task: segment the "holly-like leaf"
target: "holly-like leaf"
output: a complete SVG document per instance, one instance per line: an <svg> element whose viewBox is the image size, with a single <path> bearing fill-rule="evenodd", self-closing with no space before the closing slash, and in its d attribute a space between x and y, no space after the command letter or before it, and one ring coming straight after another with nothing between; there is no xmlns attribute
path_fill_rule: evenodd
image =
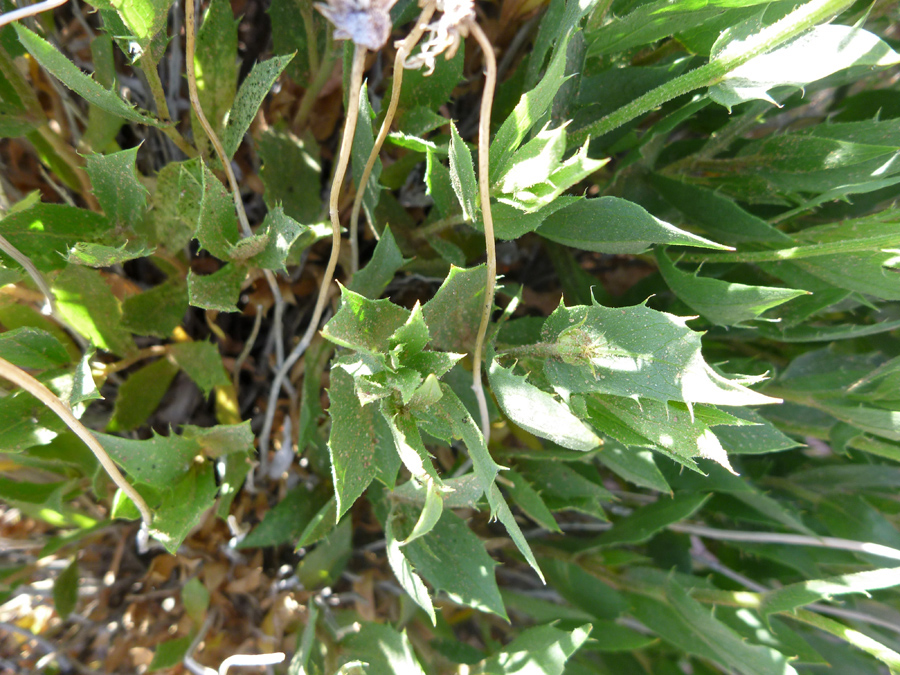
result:
<svg viewBox="0 0 900 675"><path fill-rule="evenodd" d="M643 305L614 309L595 304L591 306L559 307L546 321L543 328L543 340L555 346L555 353L544 362L544 371L552 385L561 393L580 393L595 392L627 397L642 397L664 402L677 401L735 406L774 403L779 401L748 389L741 381L728 379L716 373L701 356L701 334L687 328L685 318L655 311Z"/></svg>
<svg viewBox="0 0 900 675"><path fill-rule="evenodd" d="M405 631L400 633L388 625L368 622L361 626L359 631L355 632L342 642L347 651L343 658L345 662L358 661L366 664L365 671L367 675L396 675L400 673L411 675L425 675L425 672L416 657Z"/></svg>
<svg viewBox="0 0 900 675"><path fill-rule="evenodd" d="M148 440L133 440L104 434L96 433L97 439L114 460L123 467L134 480L160 490L169 489L182 478L191 468L194 457L200 453L199 445L194 441L175 434L164 437L155 433Z"/></svg>
<svg viewBox="0 0 900 675"><path fill-rule="evenodd" d="M483 304L484 282L484 266L480 266L464 270L452 266L449 274L434 296L423 307L423 313L432 337L432 346L436 349L459 353L465 353L471 350L474 343Z"/></svg>
<svg viewBox="0 0 900 675"><path fill-rule="evenodd" d="M444 510L439 520L430 533L409 543L402 549L416 571L438 591L443 591L455 602L495 614L505 619L506 615L492 569L497 565L487 554L482 543L463 521L450 510ZM403 527L402 534L409 533L420 515L414 507L402 506L397 509L402 518L394 527Z"/></svg>
<svg viewBox="0 0 900 675"><path fill-rule="evenodd" d="M66 365L71 359L65 348L56 337L47 332L36 328L25 327L15 329L0 333L0 356L21 368L34 369L46 369Z"/></svg>
<svg viewBox="0 0 900 675"><path fill-rule="evenodd" d="M110 267L127 261L151 255L155 250L140 245L127 242L117 247L94 243L80 242L71 248L66 255L66 261L73 264L96 268Z"/></svg>
<svg viewBox="0 0 900 675"><path fill-rule="evenodd" d="M358 273L353 276L349 289L371 299L377 299L393 279L397 271L411 260L403 257L389 226L387 226L381 236L370 261Z"/></svg>
<svg viewBox="0 0 900 675"><path fill-rule="evenodd" d="M771 51L751 59L729 72L721 82L710 88L710 97L728 108L743 102L758 99L776 103L767 92L774 87L789 86L800 88L851 66L884 67L900 62L900 55L889 47L883 40L859 26L828 24L815 27ZM742 49L744 32L739 25L735 31L724 34L713 48L712 61L728 57ZM751 18L748 22L751 31L759 20Z"/></svg>
<svg viewBox="0 0 900 675"><path fill-rule="evenodd" d="M45 272L61 269L66 266L66 253L75 243L96 240L108 231L109 224L106 218L100 214L66 205L38 203L26 209L13 211L0 221L0 234L6 238L22 253L28 257L38 270ZM17 268L18 264L2 253L2 259L5 266Z"/></svg>
<svg viewBox="0 0 900 675"><path fill-rule="evenodd" d="M375 447L380 441L374 418L379 413L375 405L362 406L356 394L352 376L342 368L337 367L331 370L331 382L328 392L330 403L329 414L332 421L328 444L337 503L337 519L341 518L374 479L376 458Z"/></svg>
<svg viewBox="0 0 900 675"><path fill-rule="evenodd" d="M486 661L482 672L486 675L562 675L567 661L587 640L593 628L589 623L570 631L560 629L553 625L538 626L526 629L499 653Z"/></svg>
<svg viewBox="0 0 900 675"><path fill-rule="evenodd" d="M227 312L235 312L239 311L236 304L239 299L242 285L246 275L246 270L237 264L227 264L212 274L204 276L196 275L191 271L188 275L188 296L190 305L204 309L209 309Z"/></svg>
<svg viewBox="0 0 900 675"><path fill-rule="evenodd" d="M105 155L94 154L86 157L86 168L96 197L107 217L114 226L134 226L140 221L148 203L148 192L137 178L135 165L138 147Z"/></svg>
<svg viewBox="0 0 900 675"><path fill-rule="evenodd" d="M166 339L182 321L188 308L188 293L184 279L172 278L163 283L126 299L123 303L122 325L136 335L148 335Z"/></svg>
<svg viewBox="0 0 900 675"><path fill-rule="evenodd" d="M641 507L625 518L616 522L612 528L598 537L595 541L597 545L606 546L620 544L631 544L647 541L656 533L668 526L690 517L704 506L710 494L688 494L677 496L673 498L661 497L654 503Z"/></svg>
<svg viewBox="0 0 900 675"><path fill-rule="evenodd" d="M113 415L107 426L107 430L113 432L129 431L141 426L158 407L179 369L167 359L159 359L130 374L123 384L118 388Z"/></svg>
<svg viewBox="0 0 900 675"><path fill-rule="evenodd" d="M206 164L202 164L202 197L196 229L196 236L203 248L221 260L226 261L230 259L233 249L239 238L237 217L233 200L224 186L209 169Z"/></svg>
<svg viewBox="0 0 900 675"><path fill-rule="evenodd" d="M170 349L170 354L175 362L197 385L205 396L209 396L213 388L219 386L227 386L230 382L225 370L217 347L214 343L205 341L185 342L173 345Z"/></svg>
<svg viewBox="0 0 900 675"><path fill-rule="evenodd" d="M472 157L467 147L457 132L455 124L451 121L451 134L449 154L450 162L450 177L453 190L462 209L463 217L470 222L475 219L477 211L478 189Z"/></svg>
<svg viewBox="0 0 900 675"><path fill-rule="evenodd" d="M194 463L178 482L162 495L161 503L156 511L151 528L151 535L163 544L169 553L174 555L192 529L198 525L205 512L214 504L217 490L212 463L198 464Z"/></svg>
<svg viewBox="0 0 900 675"><path fill-rule="evenodd" d="M802 295L806 295L808 291L786 288L752 286L689 274L678 270L662 250L657 250L656 257L660 271L668 285L680 299L710 322L717 325L736 325L757 319L761 314L770 309Z"/></svg>

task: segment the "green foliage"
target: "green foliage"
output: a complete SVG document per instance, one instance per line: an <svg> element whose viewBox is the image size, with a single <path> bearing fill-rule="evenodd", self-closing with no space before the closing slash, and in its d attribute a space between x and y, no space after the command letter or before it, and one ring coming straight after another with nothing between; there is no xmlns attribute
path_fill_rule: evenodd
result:
<svg viewBox="0 0 900 675"><path fill-rule="evenodd" d="M486 194L480 192L475 118L483 58L472 39L428 73L406 70L392 132L364 186L361 176L388 104L390 51L367 61L368 85L340 93L331 74L338 49L310 3L276 0L270 9L275 56L258 53L224 0L208 3L195 58L200 103L243 182L235 197L201 128L135 107L121 96L113 40L125 49L160 109L157 66L169 50L166 0L102 1L90 76L65 53L85 55L18 23L0 35L0 134L47 164L69 203L53 203L50 190L3 191L0 225L0 356L47 386L88 426L153 512L149 535L171 555L228 548L228 555L292 566L307 610L305 627L271 612L260 625L298 634L290 673L482 673L491 675L674 672L790 675L829 665L835 673L900 672L897 641L884 620L898 610L900 443L900 224L894 204L900 195L900 108L892 83L900 56L884 39L899 17L895 7L826 0L803 3L726 0L580 2L553 0L545 7L500 8L501 80L493 113ZM0 393L0 501L58 530L39 557L58 556L51 598L61 621L79 611L78 579L91 562L79 544L116 520L141 517L124 491L113 492L94 456L43 402L9 381ZM302 342L331 235L325 183L339 161L337 139L352 132L350 177L376 238L360 232L360 271L340 252L340 296ZM471 386L472 354L485 301L484 224L489 208L500 240L501 282L484 349L486 419ZM65 85L82 143L74 151L17 59L22 54ZM214 589L189 563L179 601L195 629L235 594ZM148 670L176 667L187 655L193 633L160 643ZM338 130L337 102L359 96L360 112L353 129ZM36 270L55 295L49 317L37 311ZM0 572L0 599L33 571ZM229 520L228 544L193 543ZM414 2L395 8L395 36L414 18ZM164 133L192 158L158 151ZM346 185L333 187L339 205L353 202ZM191 125L197 153L178 130ZM252 233L234 209L245 203ZM536 32L522 21L542 11ZM254 465L252 489L239 489Z"/></svg>

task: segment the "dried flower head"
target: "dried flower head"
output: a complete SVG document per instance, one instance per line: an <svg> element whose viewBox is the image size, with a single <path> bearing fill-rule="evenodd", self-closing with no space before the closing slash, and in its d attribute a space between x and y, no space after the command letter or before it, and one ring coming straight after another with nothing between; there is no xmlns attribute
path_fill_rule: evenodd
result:
<svg viewBox="0 0 900 675"><path fill-rule="evenodd" d="M420 51L406 60L404 66L409 69L416 69L425 67L427 76L434 71L436 57L443 53L448 60L454 57L462 40L468 36L470 23L476 19L473 0L436 0L435 5L437 10L441 12L440 17L428 25L425 29L429 36L421 43Z"/></svg>
<svg viewBox="0 0 900 675"><path fill-rule="evenodd" d="M316 8L335 26L334 39L350 39L356 44L373 51L379 50L388 41L392 28L390 10L397 0L330 0L326 3L316 3Z"/></svg>

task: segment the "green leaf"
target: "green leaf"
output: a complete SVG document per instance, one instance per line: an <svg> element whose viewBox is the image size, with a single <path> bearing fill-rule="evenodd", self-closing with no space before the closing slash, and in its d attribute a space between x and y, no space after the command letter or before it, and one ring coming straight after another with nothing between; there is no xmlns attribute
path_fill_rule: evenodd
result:
<svg viewBox="0 0 900 675"><path fill-rule="evenodd" d="M830 600L835 596L853 593L860 593L868 595L868 591L893 587L900 584L900 575L895 567L836 576L825 579L811 580L789 585L764 594L759 610L764 619L768 620L769 616L774 613L787 612L806 605L823 600Z"/></svg>
<svg viewBox="0 0 900 675"><path fill-rule="evenodd" d="M355 186L360 186L363 172L374 144L374 135L372 125L375 115L369 102L367 86L365 82L359 93L359 110L355 133L352 146L352 173ZM375 211L380 195L380 187L378 183L382 169L382 163L379 157L373 166L366 185L362 206L369 221L374 227L375 219Z"/></svg>
<svg viewBox="0 0 900 675"><path fill-rule="evenodd" d="M217 459L236 454L246 455L254 451L254 437L250 427L250 420L236 424L219 424L212 427L200 427L189 425L183 426L183 435L186 439L195 441L198 445L199 450L206 458Z"/></svg>
<svg viewBox="0 0 900 675"><path fill-rule="evenodd" d="M507 370L494 361L490 365L488 373L492 391L496 397L500 407L509 419L520 427L539 437L544 438L564 447L576 450L587 451L595 449L602 443L598 436L570 411L569 407L527 382L527 378L515 375L511 369Z"/></svg>
<svg viewBox="0 0 900 675"><path fill-rule="evenodd" d="M451 59L447 60L442 57L436 59L434 71L429 75L419 68L405 71L398 106L398 114L416 108L425 108L432 111L436 111L448 101L452 92L463 79L464 54L465 50L462 46ZM413 58L418 53L418 49L413 54Z"/></svg>
<svg viewBox="0 0 900 675"><path fill-rule="evenodd" d="M104 399L98 390L92 374L91 362L94 358L96 352L92 349L88 349L83 356L78 362L73 372L72 387L68 400L69 406L73 408L86 401L90 401Z"/></svg>
<svg viewBox="0 0 900 675"><path fill-rule="evenodd" d="M509 470L502 475L509 483L506 488L516 505L520 507L531 519L549 531L554 532L561 532L555 519L539 494L523 476L515 471Z"/></svg>
<svg viewBox="0 0 900 675"><path fill-rule="evenodd" d="M181 593L182 601L186 614L193 620L196 625L202 625L206 615L210 600L210 592L197 577L193 577L184 584Z"/></svg>
<svg viewBox="0 0 900 675"><path fill-rule="evenodd" d="M98 433L94 433L103 447L117 463L123 467L134 480L160 490L168 489L184 477L191 468L194 458L201 452L197 442L178 435L161 436L153 432L152 438L145 440L134 440Z"/></svg>
<svg viewBox="0 0 900 675"><path fill-rule="evenodd" d="M13 211L0 221L0 234L6 238L42 272L60 269L66 266L66 254L71 246L79 242L97 239L109 230L108 220L100 214L66 205L37 203L29 209ZM2 253L3 265L18 268L18 264Z"/></svg>
<svg viewBox="0 0 900 675"><path fill-rule="evenodd" d="M209 396L214 387L230 385L230 381L225 370L218 348L215 343L204 341L178 343L170 347L170 354L175 363L197 384L205 397Z"/></svg>
<svg viewBox="0 0 900 675"><path fill-rule="evenodd" d="M729 72L722 81L710 88L710 97L728 108L743 102L759 99L776 103L767 92L774 87L785 86L800 88L851 66L885 67L900 62L900 56L878 37L858 26L829 24L815 27L771 51L751 59ZM714 46L711 61L729 57L732 52L741 50L740 37L732 33L723 35Z"/></svg>
<svg viewBox="0 0 900 675"><path fill-rule="evenodd" d="M492 569L497 565L487 554L482 543L462 520L450 510L444 510L439 520L431 532L403 547L403 551L417 572L438 591L443 591L455 602L507 618ZM398 519L397 527L404 526L403 534L408 533L419 519L415 507L401 506L397 509L402 519Z"/></svg>
<svg viewBox="0 0 900 675"><path fill-rule="evenodd" d="M433 605L428 591L421 578L413 569L393 531L393 511L389 516L385 525L386 553L389 564L399 584L412 600L424 610L431 620L432 624L436 624L436 617Z"/></svg>
<svg viewBox="0 0 900 675"><path fill-rule="evenodd" d="M801 444L782 433L769 421L750 409L731 407L728 412L734 416L754 423L748 426L713 426L712 428L725 450L730 454L757 454L775 452L797 447Z"/></svg>
<svg viewBox="0 0 900 675"><path fill-rule="evenodd" d="M131 149L105 155L94 154L86 156L86 170L90 178L94 193L102 209L113 226L133 226L139 223L147 207L148 192L138 179L136 172L137 147Z"/></svg>
<svg viewBox="0 0 900 675"><path fill-rule="evenodd" d="M251 259L252 263L263 268L278 271L286 271L286 262L292 246L302 234L308 231L307 227L301 225L291 217L287 216L281 207L276 207L268 212L262 226L264 230L265 248Z"/></svg>
<svg viewBox="0 0 900 675"><path fill-rule="evenodd" d="M204 163L202 167L202 197L195 235L202 248L221 260L226 261L230 259L234 246L239 241L238 222L233 200L224 186L215 176Z"/></svg>
<svg viewBox="0 0 900 675"><path fill-rule="evenodd" d="M467 220L472 221L477 217L478 187L471 153L457 132L455 124L450 122L451 133L449 154L450 162L450 176L453 189L462 210L463 217Z"/></svg>
<svg viewBox="0 0 900 675"><path fill-rule="evenodd" d="M110 267L134 259L146 257L152 254L156 250L147 248L139 244L124 243L118 247L92 243L81 242L76 244L69 250L66 256L66 262L79 265L96 268Z"/></svg>
<svg viewBox="0 0 900 675"><path fill-rule="evenodd" d="M544 76L535 88L523 95L510 115L503 123L492 141L490 151L490 176L492 186L506 173L508 162L527 134L543 117L550 107L559 89L565 80L566 52L571 33L567 32L558 42L553 56Z"/></svg>
<svg viewBox="0 0 900 675"><path fill-rule="evenodd" d="M261 135L258 144L258 151L263 164L260 175L265 187L265 201L270 210L282 205L286 215L304 225L318 221L322 215L321 188L321 168L318 148L313 140L299 138L270 128Z"/></svg>
<svg viewBox="0 0 900 675"><path fill-rule="evenodd" d="M627 448L617 447L611 443L606 443L601 453L598 454L598 460L612 471L624 479L636 485L665 493L670 493L671 489L654 461L652 452L635 448Z"/></svg>
<svg viewBox="0 0 900 675"><path fill-rule="evenodd" d="M546 205L534 211L525 213L518 207L503 202L499 202L492 205L492 215L494 219L495 234L498 239L507 240L513 240L538 229L541 225L550 215L559 211L580 200L580 197L569 195L563 195L556 198ZM472 226L482 231L483 227L479 221Z"/></svg>
<svg viewBox="0 0 900 675"><path fill-rule="evenodd" d="M465 353L471 350L474 343L483 304L484 282L484 266L464 270L451 266L448 276L432 298L423 306L422 310L432 338L432 347L440 350L461 353Z"/></svg>
<svg viewBox="0 0 900 675"><path fill-rule="evenodd" d="M0 398L0 438L3 438L3 448L5 452L16 453L31 447L49 443L66 427L57 415L51 411L41 402L31 395L20 390L10 395ZM61 389L53 383L44 381L53 389ZM61 390L56 394L65 394ZM39 376L40 381L46 379Z"/></svg>
<svg viewBox="0 0 900 675"><path fill-rule="evenodd" d="M547 217L536 232L542 236L553 241L580 249L611 254L635 254L644 252L653 244L673 244L718 249L729 248L681 230L666 222L654 217L637 204L615 197L602 197L595 199L580 200Z"/></svg>
<svg viewBox="0 0 900 675"><path fill-rule="evenodd" d="M237 60L238 42L237 23L233 15L230 2L226 0L215 0L209 4L196 36L196 46L194 62L200 106L216 133L221 136L224 120L234 101L238 76ZM205 131L196 123L192 114L192 127L195 139L202 139L202 143L208 143Z"/></svg>
<svg viewBox="0 0 900 675"><path fill-rule="evenodd" d="M808 294L808 291L785 288L754 286L728 282L717 279L701 277L683 272L677 269L662 250L656 250L656 257L661 274L669 286L680 299L714 325L736 325L757 319L764 312L799 296Z"/></svg>
<svg viewBox="0 0 900 675"><path fill-rule="evenodd" d="M383 400L381 412L391 432L394 446L403 464L412 475L423 484L430 482L440 484L440 480L432 464L431 458L425 447L415 420L410 417L408 413L399 411L397 406L393 404L388 400Z"/></svg>
<svg viewBox="0 0 900 675"><path fill-rule="evenodd" d="M648 540L658 532L672 524L691 517L702 508L711 495L705 494L688 494L677 496L673 498L661 497L655 502L635 510L631 515L616 522L612 528L595 539L597 545L604 546L641 543Z"/></svg>
<svg viewBox="0 0 900 675"><path fill-rule="evenodd" d="M487 675L562 675L567 661L586 641L591 633L592 627L589 623L570 631L562 630L552 625L539 626L526 629L513 640L503 651L486 661L483 672Z"/></svg>
<svg viewBox="0 0 900 675"><path fill-rule="evenodd" d="M211 275L201 276L194 274L192 270L188 275L188 298L191 306L225 312L238 312L237 303L246 274L246 270L236 264L227 264Z"/></svg>
<svg viewBox="0 0 900 675"><path fill-rule="evenodd" d="M114 354L125 355L132 353L136 348L130 335L121 325L122 310L119 302L99 272L71 265L56 277L53 287L59 311L70 325L94 345Z"/></svg>
<svg viewBox="0 0 900 675"><path fill-rule="evenodd" d="M695 600L677 583L670 580L666 588L666 598L683 630L703 649L715 654L715 661L743 675L796 675L796 670L789 665L785 656L771 648L749 644L714 616L712 612L706 609Z"/></svg>
<svg viewBox="0 0 900 675"><path fill-rule="evenodd" d="M427 480L422 490L425 494L423 507L419 517L411 532L407 535L406 539L399 543L400 546L404 546L429 533L434 527L439 520L443 510L443 505L442 486L433 480Z"/></svg>
<svg viewBox="0 0 900 675"><path fill-rule="evenodd" d="M68 364L72 360L64 346L52 334L40 329L28 327L22 327L0 333L0 356L21 368L32 369L46 369Z"/></svg>
<svg viewBox="0 0 900 675"><path fill-rule="evenodd" d="M214 505L217 490L213 467L211 463L198 464L194 463L178 482L162 495L162 500L155 514L151 529L151 535L163 544L167 551L174 555L192 529L199 524L205 512Z"/></svg>
<svg viewBox="0 0 900 675"><path fill-rule="evenodd" d="M159 644L156 649L152 660L148 668L148 672L153 672L170 669L177 666L183 662L185 655L193 642L194 636L189 634L179 638L164 641Z"/></svg>
<svg viewBox="0 0 900 675"><path fill-rule="evenodd" d="M122 326L136 335L148 335L161 338L168 338L184 318L188 308L188 296L187 287L184 280L174 277L161 284L126 299L123 303Z"/></svg>
<svg viewBox="0 0 900 675"><path fill-rule="evenodd" d="M592 480L563 462L528 460L519 462L518 466L541 496L547 506L553 511L574 510L591 515L601 520L607 520L602 503L613 501L613 495L601 485L601 480L594 470L595 480Z"/></svg>
<svg viewBox="0 0 900 675"><path fill-rule="evenodd" d="M238 549L279 546L293 541L297 539L323 504L322 493L310 491L306 485L301 484L288 491L274 507L266 511L261 522L244 538L237 545Z"/></svg>
<svg viewBox="0 0 900 675"><path fill-rule="evenodd" d="M343 657L344 663L356 660L364 662L366 675L426 675L416 657L405 631L398 632L388 625L366 622L361 627L359 631L353 633L341 643L348 650Z"/></svg>
<svg viewBox="0 0 900 675"><path fill-rule="evenodd" d="M161 122L137 110L112 91L104 87L80 69L48 42L19 23L15 23L13 26L22 44L41 66L56 77L67 87L97 107L132 122L158 127L165 126Z"/></svg>
<svg viewBox="0 0 900 675"><path fill-rule="evenodd" d="M375 476L376 446L380 441L374 418L378 411L375 405L362 406L355 392L353 378L343 368L337 367L331 370L331 382L328 392L330 403L329 414L332 420L328 444L337 504L337 518L340 519L366 489Z"/></svg>
<svg viewBox="0 0 900 675"><path fill-rule="evenodd" d="M144 366L130 375L119 388L115 400L113 415L107 427L107 431L116 432L130 431L144 424L161 402L179 369L167 359L163 358Z"/></svg>
<svg viewBox="0 0 900 675"><path fill-rule="evenodd" d="M352 554L352 529L351 519L347 518L343 521L321 542L303 558L297 570L298 579L307 588L320 588L334 583L339 577Z"/></svg>
<svg viewBox="0 0 900 675"><path fill-rule="evenodd" d="M222 141L226 156L230 158L234 155L257 112L260 106L281 73L293 57L293 53L288 55L278 56L255 65L240 87L228 116Z"/></svg>
<svg viewBox="0 0 900 675"><path fill-rule="evenodd" d="M387 226L381 236L370 261L352 279L348 289L371 299L376 299L382 294L392 280L399 269L408 263L411 259L404 258L389 226Z"/></svg>
<svg viewBox="0 0 900 675"><path fill-rule="evenodd" d="M734 406L773 403L778 401L746 388L740 380L729 380L715 372L702 358L700 335L685 326L686 319L653 310L643 305L625 308L606 308L596 304L591 306L560 307L546 320L543 330L544 341L557 345L557 356L544 361L544 372L558 392L584 393L593 391L627 397L644 397L660 401L680 401Z"/></svg>
<svg viewBox="0 0 900 675"><path fill-rule="evenodd" d="M649 179L654 188L669 202L688 218L688 222L699 226L719 240L732 244L753 241L789 244L792 240L789 236L738 206L735 202L715 191L707 188L682 182L657 174L652 174Z"/></svg>
<svg viewBox="0 0 900 675"><path fill-rule="evenodd" d="M79 578L80 578L77 560L73 558L69 564L56 578L53 585L53 602L57 613L64 622L75 608L77 603Z"/></svg>

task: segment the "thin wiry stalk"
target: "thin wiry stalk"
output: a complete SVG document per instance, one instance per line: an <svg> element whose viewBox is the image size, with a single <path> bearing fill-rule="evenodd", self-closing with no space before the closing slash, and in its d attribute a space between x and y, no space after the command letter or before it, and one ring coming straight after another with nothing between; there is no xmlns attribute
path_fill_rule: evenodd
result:
<svg viewBox="0 0 900 675"><path fill-rule="evenodd" d="M478 24L472 21L469 29L484 52L486 74L480 110L478 148L478 173L479 189L485 235L486 253L486 276L484 306L473 355L473 389L478 401L482 430L486 446L489 441L490 429L490 422L486 399L482 385L482 364L484 344L493 308L496 278L496 250L490 200L489 161L490 127L491 112L497 74L497 65L492 45Z"/></svg>
<svg viewBox="0 0 900 675"><path fill-rule="evenodd" d="M269 443L280 386L293 365L307 349L317 329L329 297L329 293L340 252L341 242L340 222L338 205L341 187L343 183L348 165L359 111L359 94L362 84L366 52L365 47L356 44L353 58L349 89L347 114L329 198L329 211L332 227L332 249L321 284L312 316L307 329L300 341L293 349L276 374L270 393L263 426L259 442L260 466L263 467L267 457Z"/></svg>
<svg viewBox="0 0 900 675"><path fill-rule="evenodd" d="M352 209L350 223L351 267L351 271L354 275L358 270L359 261L358 224L361 208L369 178L379 155L382 146L390 130L398 106L404 71L404 62L420 39L435 11L435 5L431 3L424 8L412 30L403 41L398 43L393 72L393 82L390 102L380 129L361 176ZM379 236L371 221L368 227L377 241Z"/></svg>
<svg viewBox="0 0 900 675"><path fill-rule="evenodd" d="M217 135L204 114L199 99L195 69L195 42L196 32L194 0L185 0L186 67L190 100L201 126L212 144L225 172L232 195L235 208L244 238L253 235L250 227L237 182L228 157ZM271 270L262 270L272 293L275 306L273 330L276 336L276 366L280 367L283 362L284 352L282 341L282 319L284 311L284 300L275 277Z"/></svg>
<svg viewBox="0 0 900 675"><path fill-rule="evenodd" d="M258 336L261 325L263 315L262 306L257 304L257 310L252 330L243 349L235 360L232 377L232 382L235 390L238 391L238 385L240 372L254 345ZM276 343L280 342L280 336L276 336Z"/></svg>
<svg viewBox="0 0 900 675"><path fill-rule="evenodd" d="M21 265L34 282L38 288L44 295L51 313L56 313L56 306L55 297L52 291L47 284L42 275L35 267L29 258L23 254L10 242L0 234L0 249Z"/></svg>
<svg viewBox="0 0 900 675"><path fill-rule="evenodd" d="M152 513L143 498L123 476L116 465L93 435L74 415L71 411L55 394L39 381L18 367L0 357L0 376L12 382L37 398L57 415L90 449L112 480L135 505L141 514L144 532L149 532L152 519Z"/></svg>

